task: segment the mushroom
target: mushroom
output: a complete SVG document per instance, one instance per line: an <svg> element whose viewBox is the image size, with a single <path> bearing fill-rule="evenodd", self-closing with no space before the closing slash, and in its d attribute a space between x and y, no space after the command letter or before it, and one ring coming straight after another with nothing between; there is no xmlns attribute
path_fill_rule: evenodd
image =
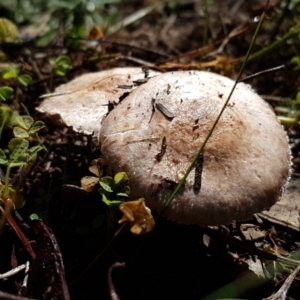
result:
<svg viewBox="0 0 300 300"><path fill-rule="evenodd" d="M147 78L160 73L149 70L143 72L141 68L135 67L130 68L118 68L92 73L84 74L69 82L58 87L53 94L48 95L49 97L45 99L37 109L40 113L45 113L55 120L60 120L68 126L72 126L75 131L93 135L98 137L100 132L102 118L108 113L108 103L118 103L120 98L136 88L141 80L147 80Z"/></svg>
<svg viewBox="0 0 300 300"><path fill-rule="evenodd" d="M191 163L216 119L234 84L231 79L212 73L200 71L177 71L156 76L130 93L103 121L100 137L101 150L110 173L125 171L130 179L131 194L132 198L145 198L148 207L158 212L162 211L169 197ZM183 187L165 212L169 219L188 224L210 225L225 224L233 220L246 220L255 213L269 208L280 198L290 176L290 151L286 134L270 107L244 83L239 83L236 88L212 135L204 149L203 155L187 178Z"/></svg>

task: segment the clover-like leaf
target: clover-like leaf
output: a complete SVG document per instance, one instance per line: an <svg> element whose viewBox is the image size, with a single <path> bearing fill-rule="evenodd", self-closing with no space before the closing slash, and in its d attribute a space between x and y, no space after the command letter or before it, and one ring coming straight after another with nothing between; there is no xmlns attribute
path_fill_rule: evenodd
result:
<svg viewBox="0 0 300 300"><path fill-rule="evenodd" d="M17 126L13 128L13 133L15 137L20 138L28 138L29 136L28 132L24 129L18 126Z"/></svg>
<svg viewBox="0 0 300 300"><path fill-rule="evenodd" d="M27 140L20 138L15 138L11 140L8 145L10 159L15 160L16 160L21 156L27 151L29 146L29 142Z"/></svg>
<svg viewBox="0 0 300 300"><path fill-rule="evenodd" d="M125 198L129 197L129 195L125 193L119 192L121 193L117 193L117 196L122 197L127 197Z"/></svg>
<svg viewBox="0 0 300 300"><path fill-rule="evenodd" d="M11 198L14 204L16 209L18 209L22 208L25 204L25 198L19 193L15 190L11 188L9 188L9 194L10 200Z"/></svg>
<svg viewBox="0 0 300 300"><path fill-rule="evenodd" d="M3 150L1 148L0 151L0 165L6 165L8 162L8 160Z"/></svg>
<svg viewBox="0 0 300 300"><path fill-rule="evenodd" d="M110 185L107 184L101 181L99 182L102 188L106 191L112 193L113 191Z"/></svg>
<svg viewBox="0 0 300 300"><path fill-rule="evenodd" d="M20 70L20 68L18 67L12 66L10 66L1 71L1 77L4 79L10 79L17 78Z"/></svg>
<svg viewBox="0 0 300 300"><path fill-rule="evenodd" d="M109 176L105 176L101 178L101 182L102 182L110 186L114 185L113 184L113 178Z"/></svg>
<svg viewBox="0 0 300 300"><path fill-rule="evenodd" d="M42 121L37 121L35 122L34 122L29 131L29 134L35 133L41 129L45 127L45 123Z"/></svg>
<svg viewBox="0 0 300 300"><path fill-rule="evenodd" d="M120 193L126 194L128 198L128 196L129 196L131 191L129 186L123 186L119 192Z"/></svg>
<svg viewBox="0 0 300 300"><path fill-rule="evenodd" d="M40 145L35 145L37 146L34 146L29 149L27 150L29 151L27 151L30 156L34 155L35 154L44 149L44 147Z"/></svg>
<svg viewBox="0 0 300 300"><path fill-rule="evenodd" d="M298 103L299 105L300 101L300 92L297 93L295 99L297 104Z"/></svg>
<svg viewBox="0 0 300 300"><path fill-rule="evenodd" d="M292 57L292 59L290 60L291 64L292 64L296 65L295 69L298 70L300 67L300 56L299 55Z"/></svg>
<svg viewBox="0 0 300 300"><path fill-rule="evenodd" d="M0 100L5 101L12 95L14 91L11 87L7 86L2 86L4 87L0 87Z"/></svg>
<svg viewBox="0 0 300 300"><path fill-rule="evenodd" d="M40 220L39 216L35 213L34 213L29 216L30 220L34 221L35 220Z"/></svg>
<svg viewBox="0 0 300 300"><path fill-rule="evenodd" d="M29 158L27 153L25 153L21 155L14 159L13 160L10 164L10 167L20 167L26 165L28 162Z"/></svg>
<svg viewBox="0 0 300 300"><path fill-rule="evenodd" d="M15 41L18 37L19 35L17 26L14 23L9 20L5 18L0 18L0 43L5 42L10 42Z"/></svg>
<svg viewBox="0 0 300 300"><path fill-rule="evenodd" d="M117 173L114 177L114 183L115 185L119 185L121 182L125 182L129 180L127 174L124 172L121 172Z"/></svg>
<svg viewBox="0 0 300 300"><path fill-rule="evenodd" d="M50 64L52 65L53 71L54 74L60 76L65 76L67 72L71 67L71 60L68 56L64 55L57 57L56 59L50 60Z"/></svg>
<svg viewBox="0 0 300 300"><path fill-rule="evenodd" d="M22 75L21 75L17 77L19 82L24 86L26 86L32 82L32 79L30 75L24 74Z"/></svg>
<svg viewBox="0 0 300 300"><path fill-rule="evenodd" d="M112 200L102 199L103 202L108 206L116 206L121 204L122 202L123 204L123 201L117 200Z"/></svg>
<svg viewBox="0 0 300 300"><path fill-rule="evenodd" d="M16 119L18 123L19 126L24 129L28 131L32 126L34 123L34 121L32 117L26 115L24 116L17 116Z"/></svg>

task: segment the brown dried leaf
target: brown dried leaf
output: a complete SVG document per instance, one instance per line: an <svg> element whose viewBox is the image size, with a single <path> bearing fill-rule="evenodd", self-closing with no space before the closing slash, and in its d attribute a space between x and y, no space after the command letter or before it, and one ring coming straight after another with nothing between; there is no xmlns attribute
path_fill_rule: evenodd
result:
<svg viewBox="0 0 300 300"><path fill-rule="evenodd" d="M294 227L299 229L300 227L299 211L300 207L300 179L292 179L289 183L281 199L273 206L267 211L264 211L262 214L272 219L277 220L283 224L288 225L294 226Z"/></svg>
<svg viewBox="0 0 300 300"><path fill-rule="evenodd" d="M99 178L94 176L83 176L85 177L81 178L81 186L84 190L88 192L92 192L94 190L95 186L99 184Z"/></svg>
<svg viewBox="0 0 300 300"><path fill-rule="evenodd" d="M121 204L119 208L123 214L123 216L119 222L120 223L127 221L130 223L130 231L133 233L138 235L148 233L152 231L155 225L155 222L150 209L146 207L144 198L140 198L140 199L132 201L128 201Z"/></svg>

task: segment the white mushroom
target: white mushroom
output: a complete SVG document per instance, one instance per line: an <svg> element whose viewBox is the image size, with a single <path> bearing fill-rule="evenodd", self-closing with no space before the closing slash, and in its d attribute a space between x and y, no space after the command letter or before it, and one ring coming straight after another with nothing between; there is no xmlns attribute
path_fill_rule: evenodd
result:
<svg viewBox="0 0 300 300"><path fill-rule="evenodd" d="M125 99L103 120L100 138L101 149L108 166L109 172L126 171L130 180L132 198L144 197L148 206L159 213L190 164L220 111L234 83L232 80L213 73L197 71L180 71L156 76L135 90ZM211 225L228 223L233 220L245 220L255 213L271 207L280 197L290 176L290 152L286 134L270 107L245 84L239 83L236 88L231 99L204 150L204 163L201 171L200 163L195 177L195 169L188 176L184 186L166 211L167 218L186 224Z"/></svg>
<svg viewBox="0 0 300 300"><path fill-rule="evenodd" d="M98 137L100 132L102 118L108 113L108 103L113 102L118 103L121 96L133 90L139 85L134 82L145 78L145 73L141 68L135 67L131 68L117 68L99 72L85 74L80 76L66 84L59 86L51 96L43 101L41 105L36 109L40 112L46 113L53 119L58 119L68 126L72 126L75 131L93 135ZM149 70L149 77L153 76L160 73Z"/></svg>

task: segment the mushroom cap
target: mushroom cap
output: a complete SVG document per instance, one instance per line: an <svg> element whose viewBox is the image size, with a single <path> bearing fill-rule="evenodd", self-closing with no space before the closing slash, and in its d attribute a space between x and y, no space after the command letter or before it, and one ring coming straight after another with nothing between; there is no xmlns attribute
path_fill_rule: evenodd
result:
<svg viewBox="0 0 300 300"><path fill-rule="evenodd" d="M100 136L101 150L110 172L125 171L130 179L131 194L132 198L144 197L148 206L154 210L160 212L177 184L183 176L199 149L217 117L234 83L231 79L213 73L198 71L177 71L156 76L134 91L126 98L104 119ZM245 220L255 213L271 207L280 197L290 176L290 151L286 134L268 104L243 83L239 83L204 150L203 155L204 160L200 190L194 190L195 176L195 168L188 176L185 184L166 211L166 215L169 219L188 224L210 225L225 224L233 220ZM175 116L170 118L153 106L154 100Z"/></svg>
<svg viewBox="0 0 300 300"><path fill-rule="evenodd" d="M37 109L39 112L48 114L54 120L59 120L68 126L72 126L75 131L93 135L98 137L100 133L101 123L102 118L108 113L108 103L113 102L118 103L121 96L131 91L138 86L133 82L146 77L141 68L135 67L130 68L118 68L92 73L82 75L67 83L60 86L56 89L54 94L44 100ZM149 70L149 77L160 73Z"/></svg>

